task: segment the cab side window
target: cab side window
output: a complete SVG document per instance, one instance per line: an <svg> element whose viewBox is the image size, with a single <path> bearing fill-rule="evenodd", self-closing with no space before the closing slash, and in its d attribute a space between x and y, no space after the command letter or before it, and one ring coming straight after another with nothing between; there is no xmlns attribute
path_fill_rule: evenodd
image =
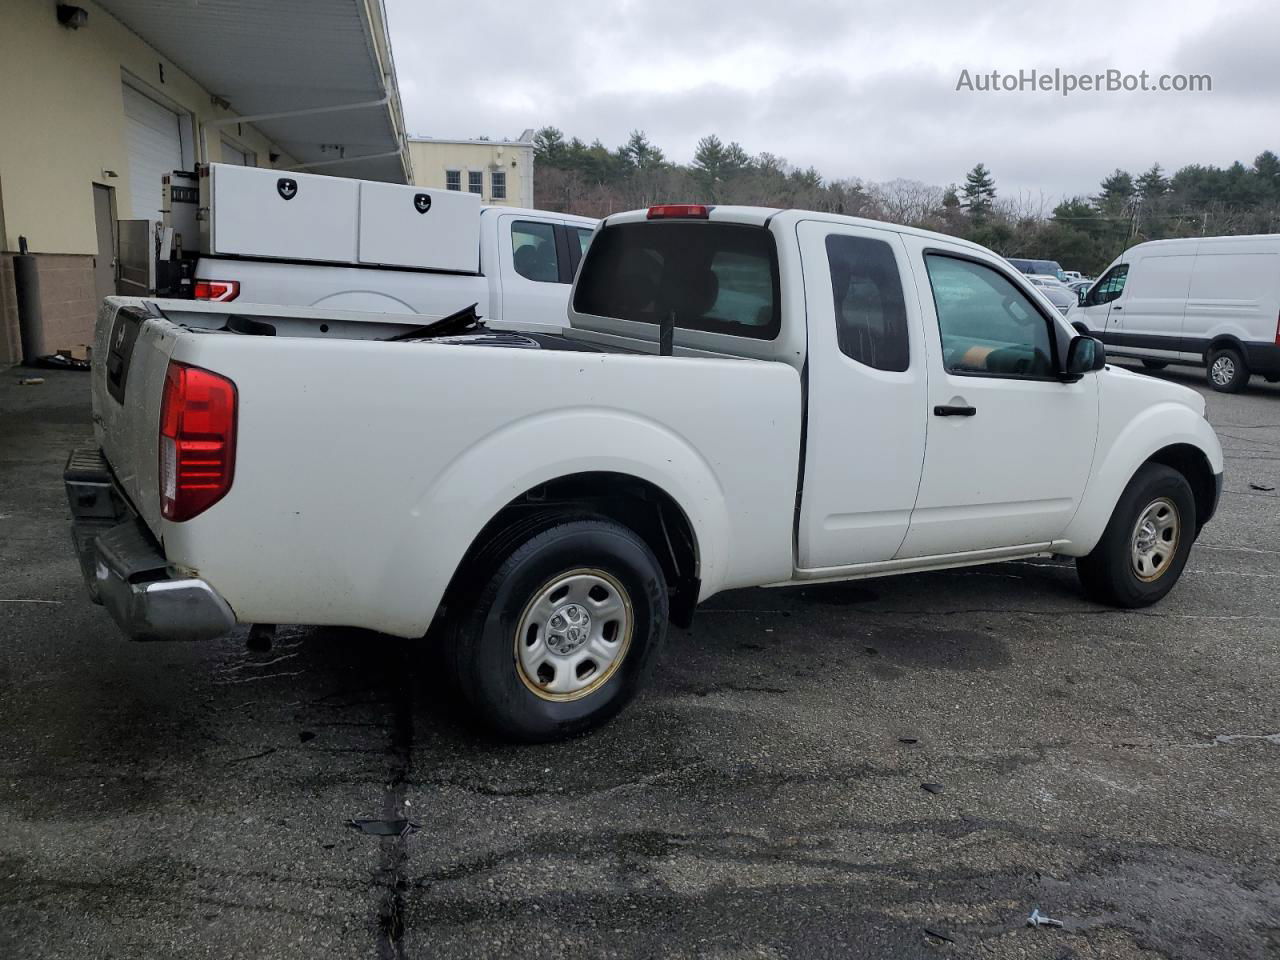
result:
<svg viewBox="0 0 1280 960"><path fill-rule="evenodd" d="M1087 302L1090 305L1104 304L1116 300L1121 296L1127 279L1128 264L1119 264L1112 268L1093 286L1088 295Z"/></svg>
<svg viewBox="0 0 1280 960"><path fill-rule="evenodd" d="M553 224L527 221L517 221L512 224L511 233L514 268L519 275L533 281L554 283L559 282L559 265L555 239L555 229Z"/></svg>
<svg viewBox="0 0 1280 960"><path fill-rule="evenodd" d="M878 370L900 372L907 370L909 365L909 341L906 310L901 280L893 250L887 242L863 237L833 234L825 238L831 278L837 337L840 350L852 360Z"/></svg>
<svg viewBox="0 0 1280 960"><path fill-rule="evenodd" d="M1000 272L983 264L953 256L930 254L924 257L933 294L943 349L944 366L948 372L963 375L1048 378L1054 375L1053 349L1049 322L1024 293Z"/></svg>

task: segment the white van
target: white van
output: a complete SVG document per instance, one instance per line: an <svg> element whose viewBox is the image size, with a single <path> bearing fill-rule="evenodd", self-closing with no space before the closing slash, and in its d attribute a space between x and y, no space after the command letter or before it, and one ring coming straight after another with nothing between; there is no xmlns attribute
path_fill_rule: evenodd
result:
<svg viewBox="0 0 1280 960"><path fill-rule="evenodd" d="M1266 235L1175 239L1146 242L1128 249L1105 271L1067 315L1069 319L1106 343L1109 354L1139 358L1148 368L1157 369L1173 362L1206 366L1210 386L1225 393L1243 390L1251 374L1261 375L1269 382L1280 382L1280 234Z"/></svg>

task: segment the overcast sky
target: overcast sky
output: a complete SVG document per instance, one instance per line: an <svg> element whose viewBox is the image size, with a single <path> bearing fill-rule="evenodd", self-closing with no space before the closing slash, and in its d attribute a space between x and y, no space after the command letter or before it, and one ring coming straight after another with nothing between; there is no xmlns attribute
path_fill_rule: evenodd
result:
<svg viewBox="0 0 1280 960"><path fill-rule="evenodd" d="M827 179L854 177L875 181L904 177L941 185L958 181L979 160L992 169L1001 196L1089 194L1116 165L1137 173L1158 161L1169 171L1187 163L1248 163L1265 148L1280 151L1280 5L1273 2L1117 2L854 2L850 0L543 0L536 4L475 0L447 8L414 0L386 0L399 81L409 133L446 138L517 137L524 128L554 125L571 135L617 147L632 129L641 129L675 161L688 162L699 137L712 132L754 153L769 151L798 166L815 165ZM959 73L1055 69L1082 74L1107 71L1210 74L1213 88L1209 93L957 93Z"/></svg>

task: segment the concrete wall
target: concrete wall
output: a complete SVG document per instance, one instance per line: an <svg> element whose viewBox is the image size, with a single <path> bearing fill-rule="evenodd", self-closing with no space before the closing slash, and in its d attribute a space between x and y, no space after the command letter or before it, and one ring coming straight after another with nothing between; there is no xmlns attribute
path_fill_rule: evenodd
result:
<svg viewBox="0 0 1280 960"><path fill-rule="evenodd" d="M515 207L531 207L533 202L533 145L527 142L419 140L411 139L409 145L415 185L445 189L447 170L460 171L462 191L467 191L469 171L480 171L484 174L482 200L487 203L502 204ZM507 195L506 200L493 200L491 193L491 173L494 164L506 173Z"/></svg>
<svg viewBox="0 0 1280 960"><path fill-rule="evenodd" d="M96 305L77 296L83 282L71 279L71 273L85 274L92 287L92 259L97 253L92 184L112 187L119 214L131 209L122 86L125 73L150 96L191 116L197 161L221 160L220 131L209 132L206 155L202 125L232 114L214 105L207 90L91 0L75 0L89 12L88 24L74 31L57 24L54 0L0 0L0 202L3 213L0 252L16 253L19 235L28 237L31 253L60 256L47 267L54 294L41 290L51 328L45 339L50 349L89 341ZM0 363L16 361L17 328L11 330L12 289L0 286ZM269 166L268 154L275 149L258 131L247 125L221 131L257 155L259 166ZM291 166L294 158L282 155L277 166Z"/></svg>

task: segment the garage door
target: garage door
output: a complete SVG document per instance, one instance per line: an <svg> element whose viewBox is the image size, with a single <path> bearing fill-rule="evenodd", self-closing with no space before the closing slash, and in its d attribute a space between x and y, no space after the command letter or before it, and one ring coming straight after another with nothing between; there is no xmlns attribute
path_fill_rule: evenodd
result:
<svg viewBox="0 0 1280 960"><path fill-rule="evenodd" d="M225 138L222 140L221 159L223 163L245 166L251 166L255 165L252 161L249 152L239 147Z"/></svg>
<svg viewBox="0 0 1280 960"><path fill-rule="evenodd" d="M131 196L131 218L159 220L162 200L162 176L182 168L181 125L179 115L126 84L123 89L126 121L126 138L129 157L129 180Z"/></svg>

